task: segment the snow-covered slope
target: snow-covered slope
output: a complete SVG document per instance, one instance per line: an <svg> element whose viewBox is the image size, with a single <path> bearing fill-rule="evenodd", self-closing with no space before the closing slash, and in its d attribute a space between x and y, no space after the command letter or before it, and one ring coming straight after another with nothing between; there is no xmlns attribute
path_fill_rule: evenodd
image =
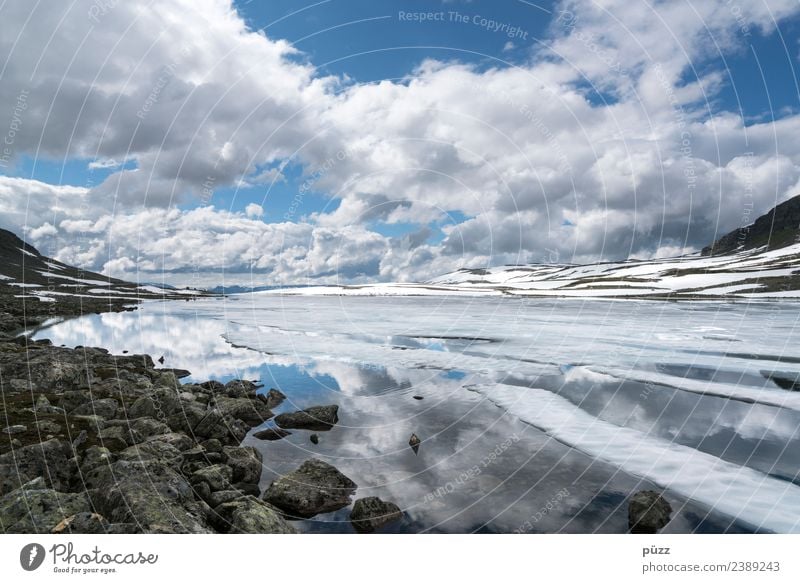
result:
<svg viewBox="0 0 800 583"><path fill-rule="evenodd" d="M727 255L709 257L696 254L674 258L642 261L636 260L585 265L545 264L494 267L486 269L461 269L420 284L381 284L350 286L331 286L276 290L265 292L298 295L434 295L451 294L618 298L626 297L673 298L700 298L726 297L737 298L800 297L800 243L768 251L765 247Z"/></svg>

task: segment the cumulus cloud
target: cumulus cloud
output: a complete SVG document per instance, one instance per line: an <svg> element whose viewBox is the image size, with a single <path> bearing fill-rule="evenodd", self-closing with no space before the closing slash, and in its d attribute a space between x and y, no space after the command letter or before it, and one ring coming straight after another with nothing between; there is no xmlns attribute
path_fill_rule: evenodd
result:
<svg viewBox="0 0 800 583"><path fill-rule="evenodd" d="M0 177L1 224L57 249L59 258L125 278L165 271L173 281L199 277L212 283L221 271L267 282L399 280L425 279L456 268L546 260L579 261L690 252L741 223L744 209L763 211L797 191L800 180L800 116L788 115L777 121L745 122L739 113L721 110L715 95L732 80L716 59L745 49L748 36L768 33L800 9L795 1L687 4L678 0L633 5L623 1L564 0L553 13L548 41L519 65L475 66L455 61L424 60L406 79L359 85L317 72L309 59L286 42L249 29L228 0L166 0L154 3L119 2L90 18L93 2L80 0L51 6L16 3L2 8L0 48L8 56L0 102L11 103L25 90L28 104L12 151L60 159L85 159L91 168L112 171L102 182L83 188ZM331 197L330 210L293 208L285 223L263 224L263 207L252 203L240 214L207 205L214 188L280 183L286 164L300 166L305 187ZM383 236L374 226L413 224L417 235ZM199 199L206 204L187 211L175 207Z"/></svg>

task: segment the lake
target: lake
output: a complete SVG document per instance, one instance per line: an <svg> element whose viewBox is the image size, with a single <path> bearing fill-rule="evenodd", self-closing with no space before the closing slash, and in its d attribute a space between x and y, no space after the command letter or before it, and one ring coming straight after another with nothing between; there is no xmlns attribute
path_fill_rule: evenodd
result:
<svg viewBox="0 0 800 583"><path fill-rule="evenodd" d="M800 304L787 302L672 302L464 297L302 297L262 293L180 302L150 302L133 312L94 315L44 326L35 336L68 346L85 345L165 357L164 367L186 368L193 374L183 382L245 378L279 389L288 396L276 413L317 405L339 404L339 423L313 444L307 431L297 430L281 441L245 440L264 453L262 487L314 456L331 463L359 485L357 497L378 496L401 506L405 518L387 527L388 532L533 532L624 533L627 528L627 497L641 489L663 490L675 512L664 532L795 532L800 530ZM302 531L351 532L348 508L295 524ZM422 440L417 454L407 445L413 432Z"/></svg>

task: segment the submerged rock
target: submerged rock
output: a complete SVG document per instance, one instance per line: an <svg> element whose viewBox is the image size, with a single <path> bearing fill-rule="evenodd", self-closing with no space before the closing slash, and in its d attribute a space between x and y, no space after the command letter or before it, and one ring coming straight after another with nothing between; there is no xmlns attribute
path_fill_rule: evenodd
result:
<svg viewBox="0 0 800 583"><path fill-rule="evenodd" d="M396 504L384 501L376 497L369 497L356 500L350 516L351 523L357 531L365 533L373 532L392 521L402 518L402 512Z"/></svg>
<svg viewBox="0 0 800 583"><path fill-rule="evenodd" d="M275 480L264 493L263 500L276 507L289 517L309 518L319 514L338 510L349 505L357 487L353 481L331 465L317 459L309 459L296 470Z"/></svg>
<svg viewBox="0 0 800 583"><path fill-rule="evenodd" d="M670 505L658 492L652 491L640 491L632 496L629 503L629 528L631 533L646 533L650 534L655 533L660 529L667 525L671 517L672 509Z"/></svg>
<svg viewBox="0 0 800 583"><path fill-rule="evenodd" d="M291 413L284 413L275 417L275 421L280 427L288 429L303 429L319 431L326 431L331 429L338 421L338 405L329 405L325 406L317 406Z"/></svg>

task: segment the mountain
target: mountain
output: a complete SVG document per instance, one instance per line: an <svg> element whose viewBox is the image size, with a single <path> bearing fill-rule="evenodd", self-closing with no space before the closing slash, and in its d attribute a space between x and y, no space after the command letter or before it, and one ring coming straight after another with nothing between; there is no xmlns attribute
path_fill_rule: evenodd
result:
<svg viewBox="0 0 800 583"><path fill-rule="evenodd" d="M798 240L800 220L800 195L776 207L758 219L748 228L730 233L697 254L667 259L633 260L585 265L557 264L534 264L457 270L421 284L386 284L320 287L281 291L272 293L315 295L431 295L456 294L537 297L577 297L671 299L756 298L800 298L800 244Z"/></svg>
<svg viewBox="0 0 800 583"><path fill-rule="evenodd" d="M733 230L702 250L701 254L705 256L724 255L746 250L757 249L773 250L800 243L800 194L778 205L756 220L753 224Z"/></svg>
<svg viewBox="0 0 800 583"><path fill-rule="evenodd" d="M187 299L202 293L194 290L169 290L147 285L143 286L73 267L43 255L35 248L9 231L0 229L0 333L10 333L41 322L50 318L57 318L108 311L117 311L126 309L142 300L155 299Z"/></svg>

